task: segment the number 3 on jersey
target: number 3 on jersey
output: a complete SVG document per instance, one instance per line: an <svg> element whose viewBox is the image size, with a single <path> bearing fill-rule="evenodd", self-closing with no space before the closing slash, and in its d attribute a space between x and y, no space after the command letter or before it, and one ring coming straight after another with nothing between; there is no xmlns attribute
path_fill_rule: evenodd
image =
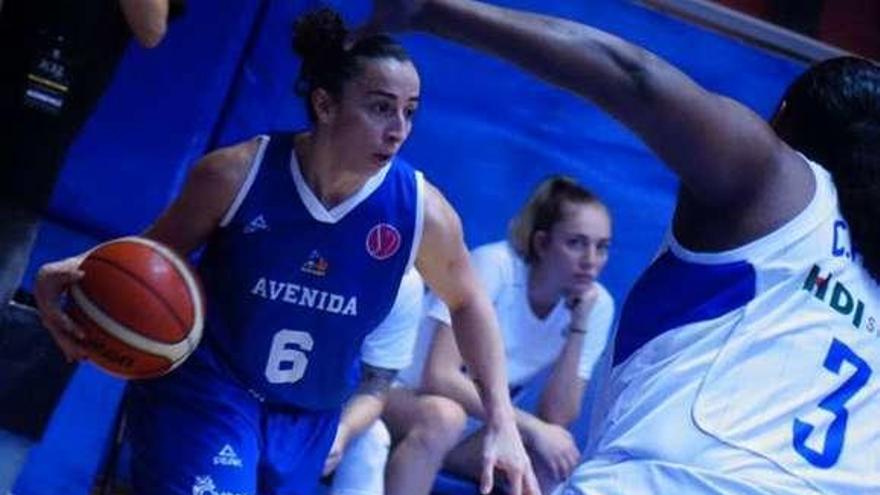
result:
<svg viewBox="0 0 880 495"><path fill-rule="evenodd" d="M300 380L304 375L309 361L306 353L313 349L314 341L308 332L284 329L276 333L273 339L265 371L265 375L268 381L273 384L294 383Z"/></svg>
<svg viewBox="0 0 880 495"><path fill-rule="evenodd" d="M860 390L865 386L872 372L870 366L841 341L834 339L824 362L824 368L836 374L840 374L842 363L847 362L857 370L838 388L820 402L818 407L833 414L834 418L829 426L822 451L817 451L806 445L807 440L813 431L815 426L798 419L793 420L793 448L811 464L817 467L825 469L832 467L837 463L843 448L849 412L844 405Z"/></svg>

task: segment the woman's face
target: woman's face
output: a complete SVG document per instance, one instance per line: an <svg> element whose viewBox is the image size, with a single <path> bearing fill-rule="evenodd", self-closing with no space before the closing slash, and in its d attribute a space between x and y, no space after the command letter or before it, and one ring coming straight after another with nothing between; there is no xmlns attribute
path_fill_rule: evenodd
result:
<svg viewBox="0 0 880 495"><path fill-rule="evenodd" d="M597 203L575 203L565 202L563 206L563 217L547 232L537 238L539 262L565 294L579 294L588 289L598 277L607 262L611 238L611 222L606 210L603 206Z"/></svg>
<svg viewBox="0 0 880 495"><path fill-rule="evenodd" d="M341 97L328 103L328 111L322 116L319 110L319 122L326 125L339 149L341 159L350 167L369 172L377 170L390 161L406 140L411 130L414 115L419 103L420 91L420 79L412 62L402 62L392 58L365 60L362 72L344 85Z"/></svg>

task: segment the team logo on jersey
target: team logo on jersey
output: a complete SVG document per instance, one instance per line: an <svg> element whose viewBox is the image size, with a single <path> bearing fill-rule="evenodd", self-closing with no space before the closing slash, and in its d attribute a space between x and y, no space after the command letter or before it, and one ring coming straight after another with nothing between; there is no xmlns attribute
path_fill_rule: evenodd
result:
<svg viewBox="0 0 880 495"><path fill-rule="evenodd" d="M264 215L260 214L249 222L243 229L243 233L250 234L262 230L269 230L269 226L264 217Z"/></svg>
<svg viewBox="0 0 880 495"><path fill-rule="evenodd" d="M319 254L317 250L313 250L310 254L308 260L301 266L301 271L317 276L325 276L326 272L329 267L329 263Z"/></svg>
<svg viewBox="0 0 880 495"><path fill-rule="evenodd" d="M217 465L240 468L243 467L241 459L237 455L233 448L227 443L213 459L213 464Z"/></svg>
<svg viewBox="0 0 880 495"><path fill-rule="evenodd" d="M401 243L401 236L398 230L392 225L385 223L379 223L369 230L366 239L366 251L374 258L381 261L389 258L396 254L400 247Z"/></svg>

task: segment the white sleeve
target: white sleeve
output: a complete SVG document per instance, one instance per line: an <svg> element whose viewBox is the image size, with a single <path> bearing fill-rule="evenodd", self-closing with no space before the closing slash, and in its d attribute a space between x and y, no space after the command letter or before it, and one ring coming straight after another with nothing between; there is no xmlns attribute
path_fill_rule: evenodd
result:
<svg viewBox="0 0 880 495"><path fill-rule="evenodd" d="M482 245L470 252L470 263L494 307L499 291L512 279L513 265L512 252L505 241ZM451 319L448 308L437 296L432 293L426 301L427 315L428 316L451 327Z"/></svg>
<svg viewBox="0 0 880 495"><path fill-rule="evenodd" d="M603 286L598 285L599 294L594 307L589 317L587 331L583 345L578 370L578 376L585 380L589 380L597 363L609 344L614 318L615 307L613 298Z"/></svg>
<svg viewBox="0 0 880 495"><path fill-rule="evenodd" d="M409 269L401 281L400 287L391 311L386 317L364 340L361 350L361 360L368 365L389 369L398 370L408 367L412 360L413 352L422 309L424 287L422 279L417 270Z"/></svg>

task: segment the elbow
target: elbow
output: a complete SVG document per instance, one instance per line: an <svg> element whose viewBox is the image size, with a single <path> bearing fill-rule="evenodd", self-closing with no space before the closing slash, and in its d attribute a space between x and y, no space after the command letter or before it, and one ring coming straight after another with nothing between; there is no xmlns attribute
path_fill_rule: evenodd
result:
<svg viewBox="0 0 880 495"><path fill-rule="evenodd" d="M140 45L148 49L157 47L164 38L167 31L167 22L164 20L158 20L156 21L147 23L134 29L134 35Z"/></svg>

